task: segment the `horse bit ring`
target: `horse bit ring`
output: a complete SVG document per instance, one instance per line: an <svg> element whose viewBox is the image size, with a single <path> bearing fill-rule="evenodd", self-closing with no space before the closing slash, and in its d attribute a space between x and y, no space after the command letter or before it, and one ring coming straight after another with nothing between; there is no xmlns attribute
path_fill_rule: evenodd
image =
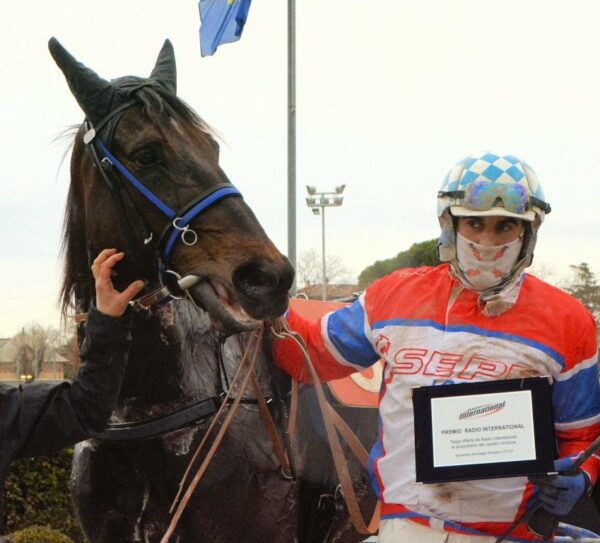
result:
<svg viewBox="0 0 600 543"><path fill-rule="evenodd" d="M198 236L196 232L189 227L189 225L182 227L177 224L178 221L181 220L181 217L177 217L177 218L173 220L173 227L177 230L182 231L181 238L183 243L188 246L192 246L196 244L198 240ZM188 236L186 239L186 235Z"/></svg>

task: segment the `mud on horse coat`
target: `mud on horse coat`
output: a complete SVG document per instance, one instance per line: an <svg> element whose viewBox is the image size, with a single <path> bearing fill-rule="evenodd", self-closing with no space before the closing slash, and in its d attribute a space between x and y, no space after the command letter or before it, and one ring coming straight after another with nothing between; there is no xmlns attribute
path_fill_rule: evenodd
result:
<svg viewBox="0 0 600 543"><path fill-rule="evenodd" d="M73 306L78 313L88 310L93 294L88 264L103 247L115 247L127 253L114 282L122 287L138 277L146 280L149 292L165 282L173 292L178 288L173 278L195 276L198 281L184 298L135 315L130 360L111 432L77 446L72 475L76 511L90 543L158 542L169 523L169 508L188 462L209 423L210 415L165 430L164 415L171 421L190 406L203 413L212 413L240 361L240 334L284 313L294 270L268 238L249 208L218 165L219 148L207 125L176 95L175 59L171 43L166 40L149 78L129 76L107 81L72 57L54 38L49 49L86 117L74 138L64 232L65 273L62 293L64 307ZM311 387L302 389L296 446L291 453L297 479L282 478L273 448L252 395L248 394L206 475L185 512L171 541L182 543L257 542L283 543L332 541L351 542L364 539L354 531L333 497L336 487L328 451L319 430ZM270 398L270 410L283 435L287 420L290 381L262 353L256 371L263 394ZM340 410L367 446L375 440L375 410ZM369 510L373 500L365 472L352 463L354 481ZM120 429L128 439L116 437Z"/></svg>

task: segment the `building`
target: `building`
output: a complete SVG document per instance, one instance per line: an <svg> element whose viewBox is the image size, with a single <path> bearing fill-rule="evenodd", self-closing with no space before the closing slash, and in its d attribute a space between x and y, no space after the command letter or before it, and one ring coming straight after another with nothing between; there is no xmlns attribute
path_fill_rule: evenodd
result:
<svg viewBox="0 0 600 543"><path fill-rule="evenodd" d="M48 347L44 351L41 363L36 364L33 349L20 341L19 336L11 338L0 338L0 382L19 383L28 382L33 380L44 381L60 381L65 379L65 368L71 366L71 361L58 353L56 349Z"/></svg>

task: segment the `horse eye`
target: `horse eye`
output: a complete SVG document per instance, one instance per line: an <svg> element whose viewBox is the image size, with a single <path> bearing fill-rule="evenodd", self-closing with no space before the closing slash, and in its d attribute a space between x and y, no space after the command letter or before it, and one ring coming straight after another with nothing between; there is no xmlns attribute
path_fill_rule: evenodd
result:
<svg viewBox="0 0 600 543"><path fill-rule="evenodd" d="M139 164L146 165L150 165L154 163L158 162L159 158L155 150L149 148L145 148L136 152L133 157Z"/></svg>

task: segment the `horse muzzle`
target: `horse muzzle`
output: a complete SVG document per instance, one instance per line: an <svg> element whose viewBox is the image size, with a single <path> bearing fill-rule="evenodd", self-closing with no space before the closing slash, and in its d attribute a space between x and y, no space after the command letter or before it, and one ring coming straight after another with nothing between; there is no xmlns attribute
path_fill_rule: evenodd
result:
<svg viewBox="0 0 600 543"><path fill-rule="evenodd" d="M282 257L281 263L277 264L264 259L251 261L237 267L232 274L232 280L238 301L248 314L257 320L272 320L282 315L288 307L289 291L292 285L294 277L294 270L287 258Z"/></svg>

